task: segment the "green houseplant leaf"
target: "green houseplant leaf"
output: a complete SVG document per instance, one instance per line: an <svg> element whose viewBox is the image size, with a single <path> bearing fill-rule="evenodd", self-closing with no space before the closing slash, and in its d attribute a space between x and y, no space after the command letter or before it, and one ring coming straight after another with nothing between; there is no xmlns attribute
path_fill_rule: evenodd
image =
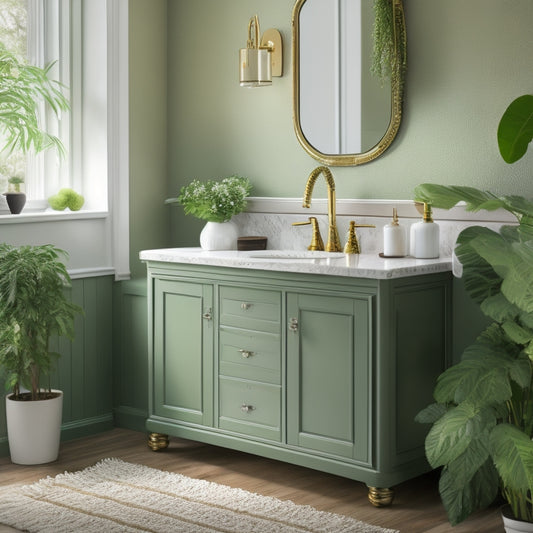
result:
<svg viewBox="0 0 533 533"><path fill-rule="evenodd" d="M421 184L415 188L415 200L431 204L435 208L449 209L464 201L466 210L476 212L480 210L495 210L501 208L505 208L507 204L503 198L499 198L493 194L487 191L482 191L473 187L461 186L445 186L434 184Z"/></svg>
<svg viewBox="0 0 533 533"><path fill-rule="evenodd" d="M533 443L529 437L512 424L499 424L491 433L490 442L494 462L505 489L514 494L522 494L526 500L528 493L533 493ZM524 509L520 504L520 499L509 501L515 517L523 515ZM533 521L533 514L530 508L526 520Z"/></svg>
<svg viewBox="0 0 533 533"><path fill-rule="evenodd" d="M501 289L506 298L511 302L515 304L522 310L527 313L533 313L533 241L521 243L517 243L513 245L513 259L508 274L503 281Z"/></svg>
<svg viewBox="0 0 533 533"><path fill-rule="evenodd" d="M485 430L496 424L495 414L489 409L479 409L465 402L458 406L451 409L435 423L429 432L426 439L426 454L430 465L434 468L445 465L455 460L463 454L475 438Z"/></svg>
<svg viewBox="0 0 533 533"><path fill-rule="evenodd" d="M469 481L465 482L459 478L454 476L446 467L443 471L439 483L439 489L443 504L447 512L448 518L452 525L456 525L465 519L473 512L478 509L487 507L496 498L498 491L498 484L499 480L498 475L490 459L488 458Z"/></svg>
<svg viewBox="0 0 533 533"><path fill-rule="evenodd" d="M518 307L507 300L500 291L492 296L489 296L484 299L481 304L481 309L484 314L496 321L502 322L508 319L513 319L519 315L520 311Z"/></svg>
<svg viewBox="0 0 533 533"><path fill-rule="evenodd" d="M462 231L458 237L455 252L457 257L463 266L463 279L466 290L469 295L476 303L480 304L486 299L500 292L500 288L502 281L501 277L496 273L494 269L476 250L472 243L477 237L492 232L489 228L469 227Z"/></svg>
<svg viewBox="0 0 533 533"><path fill-rule="evenodd" d="M505 196L499 197L488 191L483 191L472 187L464 186L447 186L426 183L416 186L414 193L415 201L430 203L435 208L450 209L460 203L464 203L466 211L476 212L482 210L493 211L499 209L504 209L510 212L520 220L524 216L533 217L533 202L518 196Z"/></svg>
<svg viewBox="0 0 533 533"><path fill-rule="evenodd" d="M507 163L513 163L520 159L526 152L529 144L533 138L533 95L523 95L514 100L508 107L504 113L499 124L497 133L499 150L502 157Z"/></svg>

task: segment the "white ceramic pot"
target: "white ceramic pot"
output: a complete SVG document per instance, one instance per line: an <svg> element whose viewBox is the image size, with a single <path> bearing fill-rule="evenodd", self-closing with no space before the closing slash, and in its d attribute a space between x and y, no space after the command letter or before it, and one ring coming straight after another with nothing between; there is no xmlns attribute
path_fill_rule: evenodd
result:
<svg viewBox="0 0 533 533"><path fill-rule="evenodd" d="M236 224L230 220L230 221L220 223L216 222L207 222L200 235L200 244L203 250L211 251L220 250L237 250L237 244L238 232Z"/></svg>
<svg viewBox="0 0 533 533"><path fill-rule="evenodd" d="M506 533L533 533L533 523L529 522L524 522L516 519L512 517L512 514L508 505L507 505L502 508L502 516L504 527Z"/></svg>
<svg viewBox="0 0 533 533"><path fill-rule="evenodd" d="M6 413L9 447L12 462L18 464L41 464L54 461L58 458L62 416L63 395L62 391L52 389L52 392L58 393L57 397L51 399L34 401L16 401L11 399L11 394L6 396Z"/></svg>

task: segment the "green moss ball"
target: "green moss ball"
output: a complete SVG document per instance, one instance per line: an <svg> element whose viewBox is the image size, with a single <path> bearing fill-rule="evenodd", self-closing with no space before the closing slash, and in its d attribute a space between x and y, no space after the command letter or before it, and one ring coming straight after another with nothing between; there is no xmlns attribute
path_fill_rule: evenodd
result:
<svg viewBox="0 0 533 533"><path fill-rule="evenodd" d="M48 199L49 205L55 210L62 211L68 207L71 211L76 211L80 210L84 203L84 197L76 192L72 189L68 188L62 188L56 195L52 196Z"/></svg>

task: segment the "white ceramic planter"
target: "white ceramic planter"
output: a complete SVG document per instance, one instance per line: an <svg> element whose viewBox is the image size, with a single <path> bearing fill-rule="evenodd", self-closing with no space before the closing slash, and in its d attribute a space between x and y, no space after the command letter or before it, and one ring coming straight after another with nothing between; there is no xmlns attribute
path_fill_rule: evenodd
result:
<svg viewBox="0 0 533 533"><path fill-rule="evenodd" d="M236 250L237 246L238 230L236 224L230 220L230 221L220 223L216 222L207 222L200 235L200 244L203 250L211 251L222 250Z"/></svg>
<svg viewBox="0 0 533 533"><path fill-rule="evenodd" d="M504 527L506 533L533 533L533 523L520 521L515 519L510 516L510 507L505 505L502 509L502 516Z"/></svg>
<svg viewBox="0 0 533 533"><path fill-rule="evenodd" d="M6 396L6 413L9 447L12 462L18 464L41 464L55 461L59 453L59 449L62 415L63 395L62 391L54 390L52 392L60 393L58 397L46 400L32 401L15 401L9 398L13 395Z"/></svg>

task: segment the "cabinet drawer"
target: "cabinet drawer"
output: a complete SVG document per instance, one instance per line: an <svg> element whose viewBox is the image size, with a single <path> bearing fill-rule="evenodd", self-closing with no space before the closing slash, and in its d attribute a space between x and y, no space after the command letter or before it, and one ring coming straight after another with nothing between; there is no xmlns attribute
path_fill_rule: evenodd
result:
<svg viewBox="0 0 533 533"><path fill-rule="evenodd" d="M220 324L248 329L275 333L279 333L280 329L281 309L281 295L279 291L273 291L257 289L221 286L219 290L220 310Z"/></svg>
<svg viewBox="0 0 533 533"><path fill-rule="evenodd" d="M220 330L219 351L219 373L226 376L237 377L275 384L280 384L281 353L280 334L260 332L221 326Z"/></svg>
<svg viewBox="0 0 533 533"><path fill-rule="evenodd" d="M281 424L281 390L279 386L231 378L221 377L219 381L219 428L255 436L279 441L281 434L280 428Z"/></svg>

